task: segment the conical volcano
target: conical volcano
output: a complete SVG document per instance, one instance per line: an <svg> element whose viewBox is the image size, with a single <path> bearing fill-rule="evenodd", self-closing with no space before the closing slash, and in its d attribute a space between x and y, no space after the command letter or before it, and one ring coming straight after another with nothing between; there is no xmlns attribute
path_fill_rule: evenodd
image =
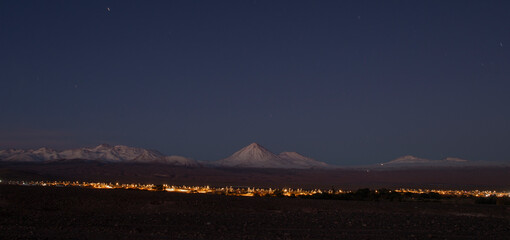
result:
<svg viewBox="0 0 510 240"><path fill-rule="evenodd" d="M256 143L252 143L231 155L230 157L217 161L219 166L230 167L242 167L265 168L281 168L285 167L285 162L279 157L263 147Z"/></svg>
<svg viewBox="0 0 510 240"><path fill-rule="evenodd" d="M252 143L231 155L230 157L220 160L215 163L219 166L226 167L255 168L304 168L323 167L327 167L328 164L314 160L315 159L308 158L293 152L291 153L287 152L277 155L256 143Z"/></svg>

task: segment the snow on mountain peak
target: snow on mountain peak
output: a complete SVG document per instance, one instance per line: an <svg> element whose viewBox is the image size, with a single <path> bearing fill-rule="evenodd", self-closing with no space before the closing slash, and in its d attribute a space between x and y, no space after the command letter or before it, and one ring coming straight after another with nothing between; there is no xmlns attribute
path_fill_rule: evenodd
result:
<svg viewBox="0 0 510 240"><path fill-rule="evenodd" d="M94 149L98 150L105 149L111 149L112 147L111 145L107 144L101 144L93 148Z"/></svg>
<svg viewBox="0 0 510 240"><path fill-rule="evenodd" d="M246 146L249 147L263 147L261 145L255 142L252 143Z"/></svg>
<svg viewBox="0 0 510 240"><path fill-rule="evenodd" d="M247 151L254 151L271 152L265 148L257 143L252 143L241 149L241 150L246 152Z"/></svg>
<svg viewBox="0 0 510 240"><path fill-rule="evenodd" d="M4 150L0 151L0 159L7 161L26 161L31 162L36 161L63 160L81 159L84 160L93 160L109 162L143 162L147 163L156 162L187 166L195 166L199 164L195 160L178 156L165 156L157 151L121 145L112 146L107 144L103 144L93 147L89 147L59 151L43 147L36 150Z"/></svg>
<svg viewBox="0 0 510 240"><path fill-rule="evenodd" d="M274 168L283 167L284 164L279 157L263 147L256 143L252 143L231 155L230 157L217 161L220 166L233 167L251 167Z"/></svg>
<svg viewBox="0 0 510 240"><path fill-rule="evenodd" d="M229 167L263 168L300 168L323 167L329 166L326 164L303 156L294 152L286 152L276 155L260 145L256 143L252 143L231 155L230 157L215 162L220 166Z"/></svg>

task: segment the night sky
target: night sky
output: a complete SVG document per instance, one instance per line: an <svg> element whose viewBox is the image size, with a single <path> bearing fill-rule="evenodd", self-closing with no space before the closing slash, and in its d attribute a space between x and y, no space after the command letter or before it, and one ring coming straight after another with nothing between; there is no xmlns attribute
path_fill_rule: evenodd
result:
<svg viewBox="0 0 510 240"><path fill-rule="evenodd" d="M332 164L355 165L383 162L408 154L437 160L449 156L471 160L510 161L510 1L167 1L15 1L0 1L0 148L32 148L44 146L60 149L89 146L105 143L156 149L168 155L181 155L200 160L219 160L254 141L275 152L294 151Z"/></svg>

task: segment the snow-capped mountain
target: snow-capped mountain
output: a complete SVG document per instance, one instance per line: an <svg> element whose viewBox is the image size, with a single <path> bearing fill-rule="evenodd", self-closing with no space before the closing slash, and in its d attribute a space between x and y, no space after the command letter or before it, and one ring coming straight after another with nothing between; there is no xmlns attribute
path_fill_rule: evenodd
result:
<svg viewBox="0 0 510 240"><path fill-rule="evenodd" d="M37 161L54 160L59 159L58 152L52 149L47 148L43 147L44 148L26 150L22 149L14 149L0 150L0 159L6 161L19 161L30 162Z"/></svg>
<svg viewBox="0 0 510 240"><path fill-rule="evenodd" d="M447 157L441 160L434 160L416 157L411 155L407 155L395 159L386 163L384 163L384 165L399 164L412 164L419 165L423 164L428 165L444 165L453 164L466 163L470 161L468 161L460 158L452 157Z"/></svg>
<svg viewBox="0 0 510 240"><path fill-rule="evenodd" d="M294 152L284 152L278 155L271 152L257 143L253 143L236 152L229 157L215 162L215 165L225 167L255 168L321 168L328 167L329 165L301 155Z"/></svg>
<svg viewBox="0 0 510 240"><path fill-rule="evenodd" d="M389 162L385 163L386 164L401 164L418 163L428 163L434 160L432 160L421 158L410 155L406 155L395 159Z"/></svg>
<svg viewBox="0 0 510 240"><path fill-rule="evenodd" d="M474 162L476 161L470 161L463 159L455 157L447 157L443 159L439 160L434 160L416 157L411 155L407 155L395 159L391 161L384 163L379 164L379 166L386 167L436 167L445 166L443 167L450 166L466 166L485 165L489 165L493 163L480 161Z"/></svg>
<svg viewBox="0 0 510 240"><path fill-rule="evenodd" d="M249 145L236 152L229 157L216 162L219 166L232 167L249 167L272 168L284 168L285 164L285 161L263 147L256 143L253 143Z"/></svg>
<svg viewBox="0 0 510 240"><path fill-rule="evenodd" d="M164 155L156 151L139 148L124 146L123 145L111 146L106 144L102 144L95 147L89 148L83 148L64 150L59 153L60 159L74 159L97 160L106 160L112 162L132 161L139 162L152 162L157 160L164 156Z"/></svg>
<svg viewBox="0 0 510 240"><path fill-rule="evenodd" d="M164 163L182 166L194 166L199 165L195 160L179 156L165 156L157 151L140 148L124 146L123 145L111 146L106 144L102 144L95 147L88 147L58 151L47 148L40 148L35 150L31 149L26 150L14 149L0 150L0 159L4 161L42 162L56 160L70 160L75 159L111 162L133 162L156 163Z"/></svg>

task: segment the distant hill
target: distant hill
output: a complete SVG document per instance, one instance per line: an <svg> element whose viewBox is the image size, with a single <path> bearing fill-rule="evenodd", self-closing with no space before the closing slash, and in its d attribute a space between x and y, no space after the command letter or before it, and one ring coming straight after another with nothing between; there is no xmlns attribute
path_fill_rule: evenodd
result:
<svg viewBox="0 0 510 240"><path fill-rule="evenodd" d="M499 162L481 161L471 161L455 157L447 157L440 160L435 160L423 158L418 157L410 155L406 155L384 163L380 163L377 167L391 167L393 168L398 167L402 168L415 167L456 167L479 166L508 166L508 164L503 163Z"/></svg>

